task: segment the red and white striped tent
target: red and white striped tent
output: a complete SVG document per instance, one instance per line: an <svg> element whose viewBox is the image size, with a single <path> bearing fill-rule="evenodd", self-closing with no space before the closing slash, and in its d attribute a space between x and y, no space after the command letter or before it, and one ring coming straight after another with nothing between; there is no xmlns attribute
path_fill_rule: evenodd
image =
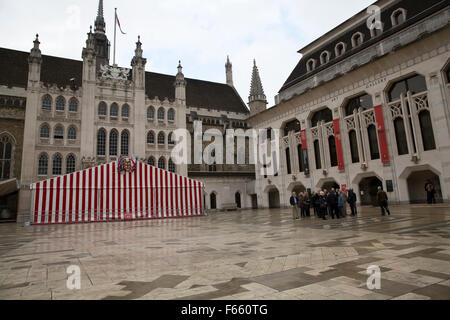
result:
<svg viewBox="0 0 450 320"><path fill-rule="evenodd" d="M32 224L58 224L104 222L118 220L137 220L175 218L198 216L204 215L203 198L204 183L169 172L137 161L134 172L126 173L119 173L116 162L114 162L67 175L54 178L31 185L32 195L31 218Z"/></svg>

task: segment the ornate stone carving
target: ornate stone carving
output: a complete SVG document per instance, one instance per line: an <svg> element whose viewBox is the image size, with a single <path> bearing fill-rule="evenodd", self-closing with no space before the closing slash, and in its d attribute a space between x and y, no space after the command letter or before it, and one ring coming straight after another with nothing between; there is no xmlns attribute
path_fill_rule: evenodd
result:
<svg viewBox="0 0 450 320"><path fill-rule="evenodd" d="M110 79L124 81L128 81L130 72L130 69L122 68L115 66L102 65L101 67L100 65L101 78L104 79Z"/></svg>

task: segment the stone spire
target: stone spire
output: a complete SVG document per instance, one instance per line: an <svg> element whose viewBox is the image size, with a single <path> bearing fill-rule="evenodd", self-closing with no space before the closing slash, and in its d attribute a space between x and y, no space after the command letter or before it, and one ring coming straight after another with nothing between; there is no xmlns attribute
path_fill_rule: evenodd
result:
<svg viewBox="0 0 450 320"><path fill-rule="evenodd" d="M98 10L97 17L95 21L95 30L96 34L97 32L104 33L105 31L106 24L105 23L103 9L103 0L99 0Z"/></svg>
<svg viewBox="0 0 450 320"><path fill-rule="evenodd" d="M176 100L185 101L186 101L186 87L187 83L184 76L183 71L182 73L183 68L181 64L181 61L179 61L178 70L178 72L176 76L176 80L174 85L175 87L175 96Z"/></svg>
<svg viewBox="0 0 450 320"><path fill-rule="evenodd" d="M252 115L259 113L265 110L268 104L267 100L262 84L258 68L256 64L256 60L254 60L253 72L252 76L250 94L249 98L249 102L250 110Z"/></svg>
<svg viewBox="0 0 450 320"><path fill-rule="evenodd" d="M133 69L133 81L136 87L137 88L144 89L145 87L145 68L147 61L143 56L142 44L140 40L140 36L138 36L138 40L136 44L135 54L131 62L131 65Z"/></svg>
<svg viewBox="0 0 450 320"><path fill-rule="evenodd" d="M226 82L228 86L234 87L233 80L233 78L232 65L230 61L229 56L227 56L227 62L225 66L226 70Z"/></svg>
<svg viewBox="0 0 450 320"><path fill-rule="evenodd" d="M31 50L29 57L29 62L32 63L36 62L41 64L42 58L40 47L39 35L37 34L36 33L36 38L33 43L35 44Z"/></svg>

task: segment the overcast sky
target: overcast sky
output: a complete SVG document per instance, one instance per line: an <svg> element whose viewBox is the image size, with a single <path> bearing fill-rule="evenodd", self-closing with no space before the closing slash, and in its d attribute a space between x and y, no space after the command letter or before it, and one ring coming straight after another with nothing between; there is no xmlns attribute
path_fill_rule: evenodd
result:
<svg viewBox="0 0 450 320"><path fill-rule="evenodd" d="M118 34L117 53L118 65L129 68L138 34L143 42L144 55L148 61L146 70L175 75L178 62L181 58L185 77L225 83L225 68L226 56L230 55L233 67L235 85L244 101L248 101L253 58L257 61L263 84L270 106L274 105L274 97L300 59L299 49L373 3L374 0L222 0L104 0L107 34L112 43L114 22L114 8L118 7L118 13L125 35ZM98 0L0 0L0 47L30 51L35 34L39 32L42 54L52 55L81 60L81 54L89 29L96 17Z"/></svg>

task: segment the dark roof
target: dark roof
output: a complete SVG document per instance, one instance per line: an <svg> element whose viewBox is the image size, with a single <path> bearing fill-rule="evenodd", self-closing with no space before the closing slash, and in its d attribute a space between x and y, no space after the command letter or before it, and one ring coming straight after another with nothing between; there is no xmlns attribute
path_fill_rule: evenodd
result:
<svg viewBox="0 0 450 320"><path fill-rule="evenodd" d="M211 82L186 78L187 86L186 90L187 100L187 106L192 107L208 108L222 111L244 113L249 113L248 109L235 89L225 84ZM42 55L41 81L50 85L55 84L59 87L64 87L71 85L70 79L75 78L75 84L80 87L82 84L82 74L83 62L81 61ZM0 85L12 86L26 88L28 79L28 59L29 53L2 48L0 48ZM167 97L170 101L175 99L175 76L161 74L150 72L146 72L146 93L148 97L152 99L158 96L161 100Z"/></svg>
<svg viewBox="0 0 450 320"><path fill-rule="evenodd" d="M373 39L365 21L343 34L338 38L322 46L310 54L303 56L280 90L280 92L343 60L397 32L444 8L450 4L450 0L402 0L383 10L381 14L381 19L384 24L384 29L382 35ZM391 21L391 14L399 8L403 8L407 10L407 20L400 25L393 27ZM352 48L352 36L359 31L364 35L364 43L360 46L356 48ZM346 53L339 57L335 57L335 46L341 42L346 43L347 47ZM322 66L320 64L320 54L325 51L329 51L331 54L330 62ZM311 58L316 60L318 67L313 71L308 73L306 65Z"/></svg>

